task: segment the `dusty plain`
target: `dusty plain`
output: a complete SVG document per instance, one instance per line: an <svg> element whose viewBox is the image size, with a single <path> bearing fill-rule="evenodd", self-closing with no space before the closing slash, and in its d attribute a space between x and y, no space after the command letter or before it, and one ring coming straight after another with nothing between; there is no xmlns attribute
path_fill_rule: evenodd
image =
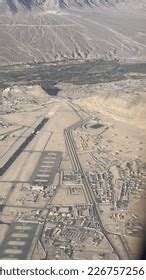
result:
<svg viewBox="0 0 146 280"><path fill-rule="evenodd" d="M89 83L82 80L78 84L79 78L74 74L70 75L66 71L66 81L63 83L63 76L53 85L42 79L40 83L32 79L31 85L24 79L22 74L20 83L7 79L7 85L4 79L5 88L1 88L1 139L0 143L1 155L0 210L1 228L1 259L24 259L139 259L144 238L144 227L145 223L144 210L145 196L144 192L145 176L145 146L144 141L146 136L145 117L146 100L145 93L146 89L145 72L139 73L131 72L126 74L117 80L102 82ZM93 61L94 65L98 68L102 61ZM27 246L27 250L23 250L19 242ZM94 78L96 81L97 71L94 67ZM32 247L29 246L31 240ZM61 67L67 68L67 65Z"/></svg>
<svg viewBox="0 0 146 280"><path fill-rule="evenodd" d="M111 260L120 259L128 260L141 258L144 240L146 223L144 210L145 200L146 166L146 127L145 123L146 115L146 35L145 31L146 19L146 4L144 0L139 1L113 0L76 1L72 0L54 1L43 0L21 1L6 1L0 0L0 160L0 259L10 259L67 260L90 259Z"/></svg>

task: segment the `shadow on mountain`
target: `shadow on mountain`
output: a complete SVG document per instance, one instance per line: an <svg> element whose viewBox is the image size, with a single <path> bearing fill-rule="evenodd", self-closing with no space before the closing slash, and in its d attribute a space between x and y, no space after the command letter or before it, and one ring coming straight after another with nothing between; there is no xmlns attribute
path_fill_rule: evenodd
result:
<svg viewBox="0 0 146 280"><path fill-rule="evenodd" d="M26 8L28 9L32 9L31 8L33 4L33 0L18 0L18 2Z"/></svg>
<svg viewBox="0 0 146 280"><path fill-rule="evenodd" d="M32 8L33 4L33 0L19 0L16 2L13 1L15 0L6 0L6 2L11 12L14 14L18 12L18 9L15 3L19 3L22 7L27 9L30 10Z"/></svg>
<svg viewBox="0 0 146 280"><path fill-rule="evenodd" d="M18 12L18 10L13 0L6 0L6 2L9 7L10 11L14 14Z"/></svg>

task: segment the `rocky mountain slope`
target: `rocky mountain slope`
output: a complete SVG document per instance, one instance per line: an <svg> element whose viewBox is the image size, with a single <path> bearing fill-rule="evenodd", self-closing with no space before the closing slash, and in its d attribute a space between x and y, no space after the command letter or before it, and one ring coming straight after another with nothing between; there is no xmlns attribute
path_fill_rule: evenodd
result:
<svg viewBox="0 0 146 280"><path fill-rule="evenodd" d="M133 6L133 1L130 0L2 0L0 1L1 5L9 7L12 12L16 12L16 10L18 11L20 7L27 8L25 9L30 9L35 7L48 8L71 8L75 7L78 8L95 7L99 7L106 6L104 7L113 6L117 6L122 4L129 5L129 4ZM136 0L134 1L137 5L139 2L139 6L143 6L144 5L144 1L138 1Z"/></svg>
<svg viewBox="0 0 146 280"><path fill-rule="evenodd" d="M40 8L46 8L50 9L55 8L65 8L63 9L72 8L82 8L91 7L110 6L114 6L125 2L127 0L4 0L6 1L1 0L0 2L3 7L8 8L14 13L18 12L21 9L19 8L30 9L37 7Z"/></svg>
<svg viewBox="0 0 146 280"><path fill-rule="evenodd" d="M146 33L145 29L146 23L146 0L130 0L0 0L0 65L22 63L47 62L68 59L95 59L102 58L107 59L136 60L144 61L146 53Z"/></svg>

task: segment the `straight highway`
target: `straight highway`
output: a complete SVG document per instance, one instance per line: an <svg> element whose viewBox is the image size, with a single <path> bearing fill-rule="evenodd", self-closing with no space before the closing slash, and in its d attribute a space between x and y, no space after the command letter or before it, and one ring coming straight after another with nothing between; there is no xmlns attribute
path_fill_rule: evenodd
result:
<svg viewBox="0 0 146 280"><path fill-rule="evenodd" d="M116 241L121 247L122 250L119 250L119 246L117 249L117 247L113 241L110 234L106 231L103 225L102 221L100 217L100 211L98 207L97 202L94 195L87 178L84 172L81 164L76 150L76 145L73 136L72 131L79 127L85 123L90 119L89 118L82 120L65 129L64 132L66 144L68 151L72 164L73 168L75 172L79 172L81 175L84 186L88 196L89 202L93 205L93 209L95 214L98 219L99 224L101 228L102 232L108 241L111 246L113 250L117 255L119 259L130 259L130 255L121 238L121 236L116 236L117 240L118 238L118 243L116 239Z"/></svg>

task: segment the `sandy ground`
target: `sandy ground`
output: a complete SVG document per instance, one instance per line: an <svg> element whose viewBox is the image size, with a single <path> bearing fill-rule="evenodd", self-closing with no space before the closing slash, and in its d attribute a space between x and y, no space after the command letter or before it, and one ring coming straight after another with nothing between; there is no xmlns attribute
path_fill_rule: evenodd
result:
<svg viewBox="0 0 146 280"><path fill-rule="evenodd" d="M23 87L18 88L14 87L9 90L5 91L5 101L10 100L10 105L12 104L15 111L8 114L3 114L3 131L8 132L8 138L1 141L1 148L7 140L7 148L13 141L10 135L17 133L14 138L19 137L26 137L27 131L23 135L21 131L12 132L10 131L20 127L24 118L24 126L28 128L41 116L48 116L49 120L41 130L17 159L1 178L1 198L8 201L6 205L9 209L4 208L3 219L7 221L13 220L14 214L10 214L11 208L14 204L15 211L22 207L38 207L43 208L46 204L46 200L40 195L35 203L30 203L29 198L31 191L22 190L22 182L27 182L31 176L42 151L61 151L63 154L63 162L61 167L65 171L69 171L71 167L65 144L63 131L67 127L79 121L79 116L76 111L83 116L90 115L91 120L72 133L75 140L79 158L85 171L85 172L95 170L100 173L108 172L109 167L114 176L114 190L116 199L120 192L117 188L116 182L119 178L118 164L125 170L125 163L132 160L137 161L142 165L145 161L145 147L144 143L146 132L144 123L145 113L145 79L131 80L123 81L94 85L84 85L58 84L62 94L54 98L47 97L39 87L30 88L31 96L33 101L30 107L32 111L25 110L26 102L29 102L28 95L28 89ZM144 215L143 206L145 202L141 192L130 195L128 209L122 210L117 208L118 215L124 212L126 219L120 218L114 219L112 215L117 213L110 209L111 205L103 205L103 212L101 216L104 221L104 225L111 231L112 237L116 241L115 233L123 234L128 242L133 258L137 256L138 248L141 241L141 232L133 236L127 235L125 224L126 221L133 221L132 214L137 215L136 223L144 224ZM82 184L78 185L78 188L74 190L75 186L67 183L60 186L51 201L52 205L74 205L82 203L87 204L86 195ZM15 107L15 92L21 101L21 107ZM101 124L101 128L93 128L92 126L96 120ZM42 106L40 109L37 102L33 111L36 98L41 101ZM68 103L67 98L71 93L74 98ZM103 241L101 244L101 252L106 245ZM88 251L87 258L94 254ZM13 182L19 181L16 185L14 190ZM1 240L5 234L5 227L1 237ZM104 258L115 258L111 255ZM73 111L71 104L75 106ZM25 211L29 212L29 208ZM117 239L117 246L119 244Z"/></svg>

